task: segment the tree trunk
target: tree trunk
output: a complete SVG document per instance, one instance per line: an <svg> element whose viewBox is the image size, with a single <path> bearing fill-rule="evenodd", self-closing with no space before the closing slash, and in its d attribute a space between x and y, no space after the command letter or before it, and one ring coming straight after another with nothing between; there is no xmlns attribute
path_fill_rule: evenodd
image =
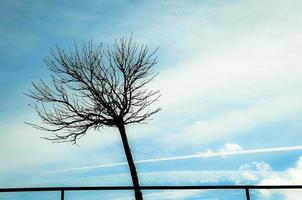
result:
<svg viewBox="0 0 302 200"><path fill-rule="evenodd" d="M136 169L132 156L125 130L125 126L123 124L118 126L117 126L119 130L121 137L124 149L127 159L130 170L132 180L134 188L135 195L135 199L138 200L143 200L142 194L140 188L139 182L137 174Z"/></svg>

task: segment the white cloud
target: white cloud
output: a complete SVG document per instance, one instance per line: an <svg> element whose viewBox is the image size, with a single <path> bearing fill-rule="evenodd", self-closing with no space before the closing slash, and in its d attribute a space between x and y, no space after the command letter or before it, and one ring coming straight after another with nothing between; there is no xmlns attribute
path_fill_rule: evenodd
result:
<svg viewBox="0 0 302 200"><path fill-rule="evenodd" d="M282 120L286 119L294 114L300 113L302 109L302 104L300 100L302 96L302 82L300 81L302 77L302 68L296 68L292 71L286 67L282 69L273 68L271 64L271 69L267 70L266 75L251 72L241 73L235 69L230 68L243 77L233 78L227 73L223 74L224 78L229 79L213 85L209 84L203 78L197 79L200 83L192 83L192 86L185 86L182 90L176 85L182 82L181 78L176 78L174 87L170 89L164 90L171 99L167 98L163 100L168 110L174 108L175 115L192 116L202 116L204 112L205 119L196 121L186 127L181 131L168 137L167 143L181 145L187 143L193 145L211 142L220 139L236 134L242 134L260 125ZM190 82L196 75L193 74L203 74L192 71L193 78L188 76L187 80ZM197 88L201 88L200 91L186 89L194 86ZM209 117L205 115L209 113L217 113ZM179 90L173 94L169 94L172 90ZM202 88L204 84L208 88ZM216 75L207 76L212 78ZM174 85L170 83L165 86ZM222 77L217 79L221 81ZM191 72L187 69L187 73ZM250 78L243 76L251 76ZM187 93L191 94L183 94L183 92ZM191 105L189 109L187 105ZM275 75L275 78L270 77Z"/></svg>
<svg viewBox="0 0 302 200"><path fill-rule="evenodd" d="M298 92L294 94L288 94L285 96L274 97L258 101L242 108L230 108L215 115L210 118L196 121L176 133L171 133L167 139L162 142L168 143L172 146L183 145L194 145L203 144L227 138L241 134L244 134L248 131L258 126L284 120L293 116L294 116L302 111L302 105L300 101L302 94Z"/></svg>
<svg viewBox="0 0 302 200"><path fill-rule="evenodd" d="M231 143L226 143L222 149L221 148L220 152L232 152L242 150L242 148L239 144Z"/></svg>
<svg viewBox="0 0 302 200"><path fill-rule="evenodd" d="M265 177L258 183L261 185L302 185L302 155L297 162L295 166L287 169L282 173L276 174L272 174ZM302 191L299 189L294 189L292 190L265 190L261 191L262 196L265 198L269 198L275 193L283 194L286 200L296 200L298 196L299 197L302 196Z"/></svg>
<svg viewBox="0 0 302 200"><path fill-rule="evenodd" d="M242 173L242 176L248 181L250 181L254 183L258 181L259 181L260 178L259 175L260 174L262 174L264 178L265 176L268 172L272 172L271 166L268 163L264 162L258 162L254 161L254 162L244 164L240 166L239 167L239 171L243 172ZM256 171L258 174L255 174Z"/></svg>
<svg viewBox="0 0 302 200"><path fill-rule="evenodd" d="M240 151L242 150L242 147L240 145L232 143L226 143L223 148L222 148L217 152L221 153L222 157L225 157L225 154L227 154Z"/></svg>
<svg viewBox="0 0 302 200"><path fill-rule="evenodd" d="M239 169L240 170L245 171L250 170L265 171L270 171L272 170L269 164L268 164L264 162L253 162L251 163L245 164L240 166Z"/></svg>

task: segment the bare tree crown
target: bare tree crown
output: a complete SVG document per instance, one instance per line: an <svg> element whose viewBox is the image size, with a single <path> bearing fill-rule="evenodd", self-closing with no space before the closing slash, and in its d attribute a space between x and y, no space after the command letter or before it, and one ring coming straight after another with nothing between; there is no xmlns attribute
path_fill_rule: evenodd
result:
<svg viewBox="0 0 302 200"><path fill-rule="evenodd" d="M139 45L133 42L132 38L128 39L123 38L113 44L111 47L102 45L96 46L91 41L79 49L76 44L73 52L69 53L57 46L55 49L51 50L50 56L44 60L52 73L51 79L52 81L48 84L41 80L36 83L32 83L33 88L28 90L27 95L36 100L35 108L44 125L31 124L36 128L53 132L53 136L47 139L59 142L76 142L77 138L85 134L88 129L98 129L104 126L122 126L133 123L138 123L150 118L150 116L158 112L161 109L149 109L150 105L159 99L159 91L148 90L146 85L152 81L157 74L153 70L153 66L157 63L156 50L150 53L146 45ZM61 130L66 130L63 134Z"/></svg>

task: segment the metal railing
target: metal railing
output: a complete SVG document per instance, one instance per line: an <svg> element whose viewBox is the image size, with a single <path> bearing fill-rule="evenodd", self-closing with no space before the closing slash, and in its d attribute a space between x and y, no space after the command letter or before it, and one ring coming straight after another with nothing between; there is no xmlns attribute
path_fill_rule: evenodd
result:
<svg viewBox="0 0 302 200"><path fill-rule="evenodd" d="M302 189L302 185L220 185L200 186L196 185L194 186L140 186L141 190L214 190L212 189L225 190L233 189L240 190L245 190L246 200L250 200L250 189ZM55 191L60 192L61 200L64 200L65 191L79 191L108 190L134 190L134 186L88 186L86 187L44 187L22 188L0 188L0 193L7 192L32 192L51 191Z"/></svg>

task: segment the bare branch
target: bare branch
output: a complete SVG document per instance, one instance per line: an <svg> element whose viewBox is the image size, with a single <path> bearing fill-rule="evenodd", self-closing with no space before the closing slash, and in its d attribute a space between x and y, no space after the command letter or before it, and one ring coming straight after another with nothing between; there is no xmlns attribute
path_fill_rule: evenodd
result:
<svg viewBox="0 0 302 200"><path fill-rule="evenodd" d="M153 114L157 113L160 109L149 110L150 105L157 101L160 96L159 91L151 91L146 87L158 74L153 71L153 67L157 62L156 51L150 52L146 45L138 45L131 39L122 38L116 41L113 46L105 46L101 44L96 47L91 40L80 49L75 43L73 52L68 52L57 46L50 51L50 56L44 59L44 61L51 72L51 82L47 83L42 80L32 84L32 88L25 94L35 100L34 108L44 125L29 124L38 129L52 132L52 137L44 137L54 142L71 142L76 143L77 139L86 134L89 129L98 129L104 126L116 126L142 122L150 118Z"/></svg>

